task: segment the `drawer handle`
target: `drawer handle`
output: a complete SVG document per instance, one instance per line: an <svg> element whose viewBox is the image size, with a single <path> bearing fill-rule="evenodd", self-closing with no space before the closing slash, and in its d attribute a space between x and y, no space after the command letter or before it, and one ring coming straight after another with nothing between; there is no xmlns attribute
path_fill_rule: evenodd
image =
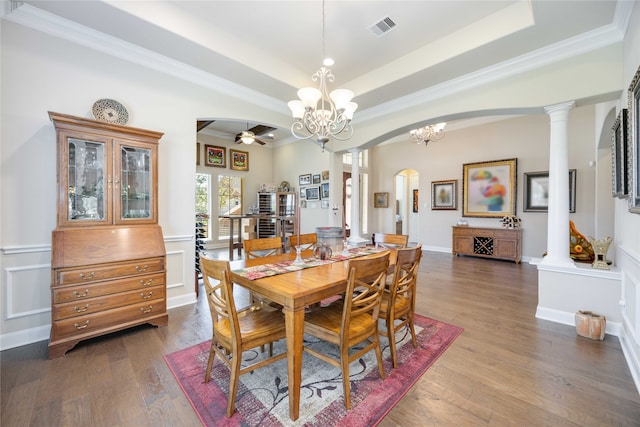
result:
<svg viewBox="0 0 640 427"><path fill-rule="evenodd" d="M84 273L80 273L80 278L84 280L89 280L94 278L95 272L91 272L88 276L85 276Z"/></svg>
<svg viewBox="0 0 640 427"><path fill-rule="evenodd" d="M153 308L153 306L149 306L149 307L145 309L146 308L142 308L140 309L144 315L145 314L146 314L151 312Z"/></svg>
<svg viewBox="0 0 640 427"><path fill-rule="evenodd" d="M82 298L88 296L89 292L89 289L87 289L81 294L77 292L79 291L74 291L72 295L76 298Z"/></svg>
<svg viewBox="0 0 640 427"><path fill-rule="evenodd" d="M152 284L152 280L154 279L148 279L146 283L144 280L140 280L140 283L141 285L147 287L145 286L150 286Z"/></svg>
<svg viewBox="0 0 640 427"><path fill-rule="evenodd" d="M150 290L146 296L144 293L140 293L140 296L144 299L148 299L152 297L152 293L154 292L151 291Z"/></svg>
<svg viewBox="0 0 640 427"><path fill-rule="evenodd" d="M142 268L139 266L137 266L135 267L138 272L146 272L148 268L149 267L145 264Z"/></svg>
<svg viewBox="0 0 640 427"><path fill-rule="evenodd" d="M74 311L78 313L86 312L88 310L89 306L89 304L86 304L84 307L80 308L78 306L74 306Z"/></svg>
<svg viewBox="0 0 640 427"><path fill-rule="evenodd" d="M79 325L76 323L74 323L74 327L78 330L81 330L87 328L89 324L89 320L86 320L84 324L80 325Z"/></svg>

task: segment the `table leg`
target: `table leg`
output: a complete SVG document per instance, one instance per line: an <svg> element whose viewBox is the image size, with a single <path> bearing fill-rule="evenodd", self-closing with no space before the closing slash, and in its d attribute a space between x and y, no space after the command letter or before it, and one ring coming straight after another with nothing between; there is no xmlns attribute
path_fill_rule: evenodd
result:
<svg viewBox="0 0 640 427"><path fill-rule="evenodd" d="M241 257L242 253L241 254L242 244L242 233L243 235L242 228L242 218L239 218L238 221L238 244L239 244L237 248L238 257Z"/></svg>
<svg viewBox="0 0 640 427"><path fill-rule="evenodd" d="M304 307L296 310L285 308L285 315L287 348L288 378L289 400L289 410L291 420L297 420L299 416L300 393L304 328Z"/></svg>

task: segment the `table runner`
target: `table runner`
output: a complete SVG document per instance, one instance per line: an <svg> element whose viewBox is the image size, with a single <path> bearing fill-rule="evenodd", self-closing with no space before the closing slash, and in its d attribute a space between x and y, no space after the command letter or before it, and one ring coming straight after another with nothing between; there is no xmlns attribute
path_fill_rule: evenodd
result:
<svg viewBox="0 0 640 427"><path fill-rule="evenodd" d="M369 255L388 250L384 248L378 248L371 246L364 247L358 247L349 249L347 254L343 251L333 254L329 259L323 260L316 257L302 258L303 263L295 265L293 264L295 260L289 260L276 263L265 264L234 270L233 272L250 280L254 280L270 276L287 273L326 264L343 261L353 258Z"/></svg>

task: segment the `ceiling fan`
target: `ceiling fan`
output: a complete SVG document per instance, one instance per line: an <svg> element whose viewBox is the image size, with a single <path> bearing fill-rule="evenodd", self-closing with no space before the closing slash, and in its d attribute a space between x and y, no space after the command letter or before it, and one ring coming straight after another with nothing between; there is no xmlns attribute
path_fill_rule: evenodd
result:
<svg viewBox="0 0 640 427"><path fill-rule="evenodd" d="M251 128L241 132L236 135L235 139L235 143L238 144L242 143L246 144L250 144L256 142L261 145L265 145L266 144L264 140L273 139L273 137L269 135L265 135L263 138L259 138L255 135L261 135L275 130L275 128L268 126L259 124Z"/></svg>

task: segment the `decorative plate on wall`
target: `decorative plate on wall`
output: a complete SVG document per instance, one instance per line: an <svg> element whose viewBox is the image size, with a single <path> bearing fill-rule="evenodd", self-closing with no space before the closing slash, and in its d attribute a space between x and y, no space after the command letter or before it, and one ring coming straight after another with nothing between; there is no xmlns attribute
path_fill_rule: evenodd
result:
<svg viewBox="0 0 640 427"><path fill-rule="evenodd" d="M93 116L96 120L115 124L126 125L129 118L128 110L120 103L112 99L100 99L93 104L92 111Z"/></svg>

